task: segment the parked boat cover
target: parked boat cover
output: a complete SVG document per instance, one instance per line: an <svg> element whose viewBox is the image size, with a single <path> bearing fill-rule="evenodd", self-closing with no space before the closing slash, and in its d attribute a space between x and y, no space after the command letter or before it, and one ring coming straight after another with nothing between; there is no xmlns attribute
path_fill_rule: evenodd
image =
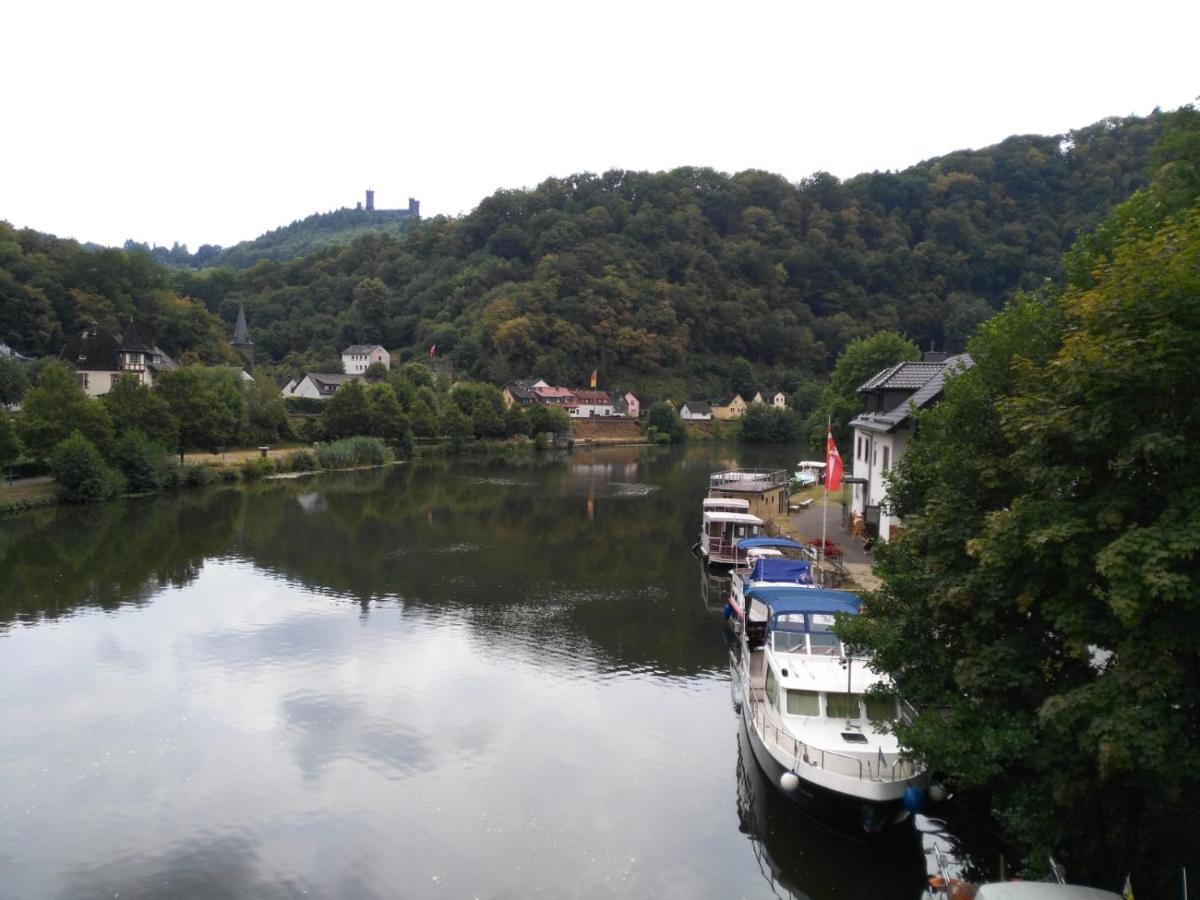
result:
<svg viewBox="0 0 1200 900"><path fill-rule="evenodd" d="M743 550L763 548L794 549L808 551L807 547L787 538L769 537L753 537L740 540L736 545L738 549Z"/></svg>
<svg viewBox="0 0 1200 900"><path fill-rule="evenodd" d="M840 612L856 614L860 611L861 599L856 595L848 592L825 589L787 586L764 586L749 589L745 594L747 602L758 600L770 609L772 618L778 615L800 613L833 613Z"/></svg>
<svg viewBox="0 0 1200 900"><path fill-rule="evenodd" d="M750 581L786 582L801 585L813 585L813 581L810 562L776 557L760 558L754 564L750 577Z"/></svg>

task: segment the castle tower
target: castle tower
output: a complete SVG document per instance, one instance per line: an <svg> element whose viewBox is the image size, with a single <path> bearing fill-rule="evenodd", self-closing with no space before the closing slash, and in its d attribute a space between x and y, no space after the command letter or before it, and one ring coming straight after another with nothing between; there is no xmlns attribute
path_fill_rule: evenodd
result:
<svg viewBox="0 0 1200 900"><path fill-rule="evenodd" d="M408 201L408 214L419 219L419 209L420 205L418 200L410 197Z"/></svg>
<svg viewBox="0 0 1200 900"><path fill-rule="evenodd" d="M366 211L374 211L374 191L369 188L366 192Z"/></svg>
<svg viewBox="0 0 1200 900"><path fill-rule="evenodd" d="M243 357L248 371L253 370L254 360L254 345L249 336L243 305L239 304L239 311L233 336L230 342L231 346Z"/></svg>

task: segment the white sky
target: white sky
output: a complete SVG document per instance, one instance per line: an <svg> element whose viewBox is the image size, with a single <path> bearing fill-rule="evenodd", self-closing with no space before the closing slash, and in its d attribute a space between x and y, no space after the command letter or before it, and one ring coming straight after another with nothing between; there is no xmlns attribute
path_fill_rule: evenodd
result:
<svg viewBox="0 0 1200 900"><path fill-rule="evenodd" d="M700 164L729 172L761 167L796 181L822 168L845 178L863 170L896 169L960 148L988 146L1013 133L1059 133L1103 118L1175 108L1200 95L1196 52L1200 5L1192 0L1125 2L900 3L766 2L441 2L102 2L9 2L0 18L0 57L6 77L0 141L0 219L59 235L117 245L130 237L147 242L228 245L317 211L352 205L372 186L380 209L405 206L410 195L421 200L423 215L465 213L497 188L532 187L548 176L617 168L658 170Z"/></svg>

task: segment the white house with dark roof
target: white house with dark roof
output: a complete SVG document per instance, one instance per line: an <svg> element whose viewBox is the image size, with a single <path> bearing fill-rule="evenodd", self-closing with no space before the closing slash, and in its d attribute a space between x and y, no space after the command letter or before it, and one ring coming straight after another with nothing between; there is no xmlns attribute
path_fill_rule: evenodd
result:
<svg viewBox="0 0 1200 900"><path fill-rule="evenodd" d="M163 372L176 368L176 363L154 343L143 337L130 319L121 325L119 332L111 332L90 324L66 342L59 357L73 367L79 384L89 396L97 397L108 393L122 375L130 375L146 386L152 386Z"/></svg>
<svg viewBox="0 0 1200 900"><path fill-rule="evenodd" d="M366 372L367 368L374 363L378 362L390 371L390 355L386 349L379 345L358 344L350 346L342 351L342 361L345 374L350 375L360 375Z"/></svg>
<svg viewBox="0 0 1200 900"><path fill-rule="evenodd" d="M680 407L680 418L686 421L711 421L713 418L713 412L709 403L702 401L687 401Z"/></svg>
<svg viewBox="0 0 1200 900"><path fill-rule="evenodd" d="M321 373L306 373L301 377L288 382L280 392L283 397L300 397L314 399L327 399L333 396L341 386L349 382L363 380L361 375Z"/></svg>
<svg viewBox="0 0 1200 900"><path fill-rule="evenodd" d="M974 363L968 354L947 357L943 354L927 353L922 361L898 363L881 371L860 386L856 391L863 399L863 412L849 423L854 430L852 465L846 468L853 475L851 513L863 517L868 532L887 540L900 524L900 519L888 512L885 476L903 456L912 437L914 412L933 404L941 397L947 376L968 368Z"/></svg>

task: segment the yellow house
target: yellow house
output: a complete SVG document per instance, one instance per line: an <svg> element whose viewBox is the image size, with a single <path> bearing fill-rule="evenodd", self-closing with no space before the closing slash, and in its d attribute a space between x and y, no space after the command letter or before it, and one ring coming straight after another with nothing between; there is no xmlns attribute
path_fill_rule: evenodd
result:
<svg viewBox="0 0 1200 900"><path fill-rule="evenodd" d="M747 405L741 395L735 392L712 402L711 407L713 418L717 420L726 420L740 417L744 415Z"/></svg>

